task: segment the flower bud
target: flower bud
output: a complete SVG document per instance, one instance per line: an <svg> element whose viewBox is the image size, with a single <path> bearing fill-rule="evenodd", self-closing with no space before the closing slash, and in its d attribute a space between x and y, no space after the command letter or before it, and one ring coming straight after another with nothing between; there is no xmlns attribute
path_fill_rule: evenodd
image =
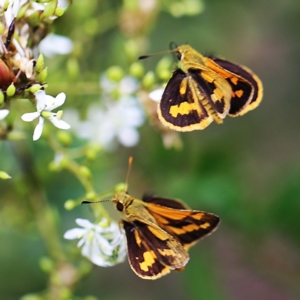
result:
<svg viewBox="0 0 300 300"><path fill-rule="evenodd" d="M148 71L150 72L147 72L142 80L143 85L147 88L151 88L153 85L155 81L155 76L153 72L152 71Z"/></svg>
<svg viewBox="0 0 300 300"><path fill-rule="evenodd" d="M106 70L106 74L108 78L114 81L119 82L124 76L124 72L122 68L118 66L111 66Z"/></svg>
<svg viewBox="0 0 300 300"><path fill-rule="evenodd" d="M86 199L89 201L91 201L95 199L96 198L96 194L94 192L90 192L86 194Z"/></svg>
<svg viewBox="0 0 300 300"><path fill-rule="evenodd" d="M46 4L43 14L44 17L49 17L53 16L54 13L56 9L57 5L57 1L52 1L47 4Z"/></svg>
<svg viewBox="0 0 300 300"><path fill-rule="evenodd" d="M77 201L70 199L68 200L64 203L64 206L66 210L71 210L78 205Z"/></svg>
<svg viewBox="0 0 300 300"><path fill-rule="evenodd" d="M32 92L30 93L35 93L41 89L41 85L39 84L33 84L32 86L28 88L28 91Z"/></svg>
<svg viewBox="0 0 300 300"><path fill-rule="evenodd" d="M133 76L137 78L138 78L142 77L144 73L144 69L143 65L139 62L136 62L132 63L129 69L129 73Z"/></svg>
<svg viewBox="0 0 300 300"><path fill-rule="evenodd" d="M0 179L6 180L11 178L11 176L9 176L6 172L2 171L0 171Z"/></svg>
<svg viewBox="0 0 300 300"><path fill-rule="evenodd" d="M91 178L91 173L90 169L85 166L80 166L80 171L81 175L82 175L87 178Z"/></svg>
<svg viewBox="0 0 300 300"><path fill-rule="evenodd" d="M38 58L36 62L36 66L35 67L37 72L41 72L43 70L44 62L44 58L43 54L39 54Z"/></svg>
<svg viewBox="0 0 300 300"><path fill-rule="evenodd" d="M41 71L36 77L36 80L41 82L45 82L47 78L48 73L48 69L47 67Z"/></svg>
<svg viewBox="0 0 300 300"><path fill-rule="evenodd" d="M61 7L57 7L55 10L55 16L60 17L65 13L65 10Z"/></svg>
<svg viewBox="0 0 300 300"><path fill-rule="evenodd" d="M14 83L11 83L9 87L7 88L6 92L7 96L8 96L10 97L14 95L16 91L16 86L15 88Z"/></svg>

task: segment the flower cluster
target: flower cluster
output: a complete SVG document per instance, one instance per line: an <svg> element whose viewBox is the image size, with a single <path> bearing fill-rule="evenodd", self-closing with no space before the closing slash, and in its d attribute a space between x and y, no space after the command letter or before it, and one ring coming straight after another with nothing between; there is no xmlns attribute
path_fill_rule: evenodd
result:
<svg viewBox="0 0 300 300"><path fill-rule="evenodd" d="M71 240L74 239L80 239L78 243L78 247L82 247L82 255L88 258L90 261L99 266L106 267L112 266L118 263L123 262L126 256L126 242L124 234L119 227L117 223L113 222L109 222L105 219L102 219L100 223L94 224L87 220L77 218L76 223L83 228L76 228L69 230L64 234L64 238Z"/></svg>
<svg viewBox="0 0 300 300"><path fill-rule="evenodd" d="M104 149L113 149L117 141L125 147L131 147L137 144L139 140L139 134L137 128L143 124L144 120L144 115L137 99L134 95L138 87L137 81L132 76L127 76L118 82L110 79L107 76L103 75L100 80L100 86L103 92L99 103L96 103L89 106L87 114L87 118L84 122L79 120L78 115L75 111L67 111L65 115L67 120L69 121L79 137L87 139L91 142L100 144Z"/></svg>

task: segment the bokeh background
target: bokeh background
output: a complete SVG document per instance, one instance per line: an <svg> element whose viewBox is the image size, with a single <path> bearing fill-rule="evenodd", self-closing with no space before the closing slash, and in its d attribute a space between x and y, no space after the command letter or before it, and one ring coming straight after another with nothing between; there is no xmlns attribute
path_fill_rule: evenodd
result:
<svg viewBox="0 0 300 300"><path fill-rule="evenodd" d="M162 142L161 132L147 120L140 130L140 142L134 147L128 148L120 146L111 151L103 151L90 166L96 190L100 192L125 181L128 157L133 154L134 162L129 183L129 193L139 198L146 191L162 196L181 199L194 209L213 212L221 217L222 223L214 234L200 242L190 250L190 261L183 272L171 274L154 282L140 279L131 270L127 262L110 268L91 267L84 278L74 286L72 299L175 299L291 300L300 298L300 139L299 102L300 46L300 4L298 0L207 1L171 1L163 0L117 1L75 0L65 15L53 24L55 33L67 36L74 42L74 50L70 55L56 57L46 60L49 67L49 93L65 92L68 98L67 107L76 109L84 115L85 108L99 95L98 84L100 75L113 65L120 66L126 72L133 61L128 55L128 45L136 43L143 46L137 55L167 50L171 41L182 44L187 42L201 53L218 55L250 67L261 79L264 85L264 99L258 108L242 117L226 119L223 125L212 124L205 130L181 134L183 149L166 149ZM93 218L90 207L79 206L69 211L63 207L67 199L79 197L84 191L74 176L66 171L56 172L49 170L48 165L53 159L53 152L42 139L34 143L29 139L21 142L1 142L1 169L5 169L13 178L9 181L0 181L1 200L0 223L0 291L1 299L14 300L28 294L42 291L55 279L41 270L41 259L48 256L49 246L43 237L56 234L60 243L57 247L62 251L76 251L76 242L63 240L63 232L75 226L75 217ZM40 224L49 217L38 199L27 196L35 191L35 185L47 197L57 232L52 232ZM154 71L161 56L142 61L144 69ZM198 9L197 13L180 13L187 4ZM71 146L83 145L83 141L77 139ZM111 213L112 205L108 202L105 206ZM142 13L139 7L151 7Z"/></svg>

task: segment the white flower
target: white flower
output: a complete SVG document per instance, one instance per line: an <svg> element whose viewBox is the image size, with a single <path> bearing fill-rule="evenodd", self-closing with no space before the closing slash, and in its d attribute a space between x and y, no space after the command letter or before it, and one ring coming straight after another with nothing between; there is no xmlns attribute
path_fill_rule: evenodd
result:
<svg viewBox="0 0 300 300"><path fill-rule="evenodd" d="M87 220L78 218L75 223L84 228L76 228L69 230L64 234L64 238L69 240L76 239L80 239L77 246L82 248L81 252L83 256L87 257L90 261L99 266L105 267L112 266L118 263L123 262L126 256L126 242L124 234L120 229L116 222L110 222L110 225L106 219L104 219L98 224L94 224Z"/></svg>
<svg viewBox="0 0 300 300"><path fill-rule="evenodd" d="M6 26L9 27L12 22L17 16L20 9L28 0L9 0L9 4L4 14L6 23ZM6 1L5 0L1 0L0 2L0 6L3 7Z"/></svg>
<svg viewBox="0 0 300 300"><path fill-rule="evenodd" d="M160 102L161 99L164 91L164 88L160 88L158 89L157 89L149 93L149 98L156 102Z"/></svg>
<svg viewBox="0 0 300 300"><path fill-rule="evenodd" d="M34 131L33 138L34 141L39 139L42 133L44 124L44 117L50 120L55 127L62 129L69 129L70 125L64 121L60 119L62 115L62 111L58 111L57 113L50 112L54 109L62 105L65 101L66 95L63 93L58 94L55 98L46 94L44 90L40 90L34 94L37 100L36 105L37 112L27 113L23 114L21 117L23 121L30 122L39 117L39 122L36 127Z"/></svg>
<svg viewBox="0 0 300 300"><path fill-rule="evenodd" d="M120 95L125 96L131 94L132 94L137 91L139 85L137 80L131 76L126 76L119 82L114 81L110 79L105 75L102 75L100 79L100 86L103 90L106 95L115 91L118 91Z"/></svg>
<svg viewBox="0 0 300 300"><path fill-rule="evenodd" d="M116 140L124 146L129 147L135 146L139 140L139 134L137 128L143 124L144 120L144 116L142 111L138 104L137 100L133 97L123 97L118 101L109 103L106 110L102 109L99 105L95 104L90 106L88 112L87 120L81 123L77 123L76 130L79 137L88 139L92 142L98 143L106 149L110 149L113 147Z"/></svg>
<svg viewBox="0 0 300 300"><path fill-rule="evenodd" d="M9 110L5 109L1 110L0 111L0 120L2 120L9 114Z"/></svg>
<svg viewBox="0 0 300 300"><path fill-rule="evenodd" d="M73 43L69 38L59 35L53 34L49 34L43 39L39 45L40 52L44 54L44 56L51 58L57 54L62 55L67 54L71 52L73 48Z"/></svg>

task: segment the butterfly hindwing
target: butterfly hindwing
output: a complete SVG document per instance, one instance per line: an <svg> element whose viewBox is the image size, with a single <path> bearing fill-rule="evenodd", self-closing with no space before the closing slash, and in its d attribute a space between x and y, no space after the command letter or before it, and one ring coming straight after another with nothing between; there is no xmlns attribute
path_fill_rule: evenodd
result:
<svg viewBox="0 0 300 300"><path fill-rule="evenodd" d="M189 257L185 249L176 239L160 228L156 226L153 226L137 221L132 224L125 221L123 221L124 228L126 235L128 247L128 259L132 268L136 274L143 278L154 279L158 278L170 272L170 270L183 267L188 261Z"/></svg>
<svg viewBox="0 0 300 300"><path fill-rule="evenodd" d="M217 64L217 70L219 65L223 70L219 71L227 80L231 85L233 92L229 114L229 116L240 116L251 110L255 109L260 103L262 99L263 92L263 88L262 84L260 80L252 71L247 68L243 66L238 65L223 59L215 57L211 57L207 59L210 68L216 68L215 64Z"/></svg>

